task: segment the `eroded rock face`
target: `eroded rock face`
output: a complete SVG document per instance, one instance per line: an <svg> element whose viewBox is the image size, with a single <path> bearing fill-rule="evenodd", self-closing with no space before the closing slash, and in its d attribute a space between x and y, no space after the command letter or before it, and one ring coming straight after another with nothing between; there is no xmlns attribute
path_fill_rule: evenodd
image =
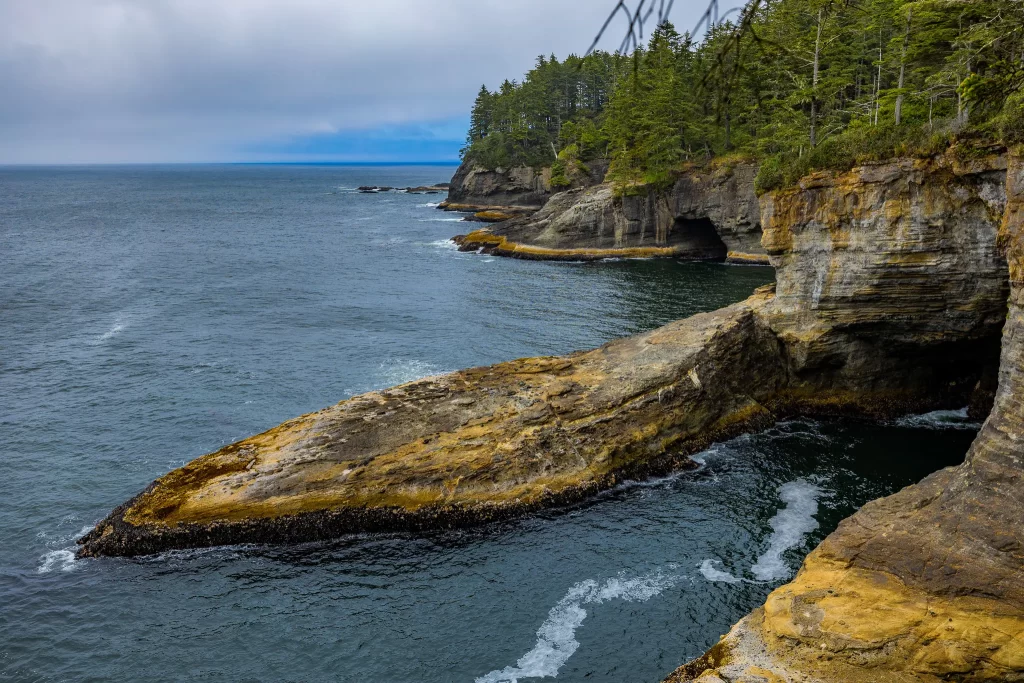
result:
<svg viewBox="0 0 1024 683"><path fill-rule="evenodd" d="M542 206L550 195L550 169L539 170L525 166L506 169L488 169L471 162L465 162L460 165L452 179L449 187L448 202L458 205L466 205L468 211L473 207L483 210L493 208L512 207L536 209Z"/></svg>
<svg viewBox="0 0 1024 683"><path fill-rule="evenodd" d="M794 390L814 395L836 386L877 388L910 384L916 367L926 372L934 365L949 366L942 373L953 375L966 358L986 356L995 364L998 353L998 337L1006 316L1007 270L995 236L1006 205L1006 157L995 155L965 168L952 155L925 160L904 160L861 167L834 177L822 172L805 178L797 188L762 196L763 243L777 272L777 295L770 322L787 347Z"/></svg>
<svg viewBox="0 0 1024 683"><path fill-rule="evenodd" d="M637 255L640 249L657 249L661 255L693 259L723 260L727 257L739 262L768 263L760 242L761 236L758 200L754 193L755 166L747 164L711 173L692 171L680 178L669 191L617 197L609 184L578 188L556 194L536 213L500 224L489 231L494 237L506 240L494 253L507 256L560 258L569 255L558 252L570 252L577 257L589 254L620 255ZM463 239L465 249L493 248L495 241Z"/></svg>
<svg viewBox="0 0 1024 683"><path fill-rule="evenodd" d="M985 214L977 202L1003 209L999 238L1008 258L1011 290L1002 344L998 391L992 411L961 466L942 470L890 497L871 502L847 520L807 557L795 580L775 590L762 607L741 621L704 657L681 668L668 681L865 681L1024 681L1024 402L1024 161L1019 152L1009 157L1004 196L998 198L975 184L976 194L966 191L963 180L952 181L956 196L966 203L945 207L953 215ZM913 320L908 332L927 336L941 333L924 320ZM938 199L926 193L927 200L913 204L924 210ZM954 177L982 179L971 169ZM953 317L950 329L971 330Z"/></svg>
<svg viewBox="0 0 1024 683"><path fill-rule="evenodd" d="M612 342L596 350L564 357L524 359L430 378L350 399L202 457L157 480L144 492L115 511L82 540L81 555L137 555L166 549L244 542L312 540L357 531L447 528L489 521L580 498L612 485L622 476L640 476L686 466L687 454L767 418L762 403L777 391L781 377L778 348L757 312L772 296L766 291L730 308L680 321L643 335Z"/></svg>

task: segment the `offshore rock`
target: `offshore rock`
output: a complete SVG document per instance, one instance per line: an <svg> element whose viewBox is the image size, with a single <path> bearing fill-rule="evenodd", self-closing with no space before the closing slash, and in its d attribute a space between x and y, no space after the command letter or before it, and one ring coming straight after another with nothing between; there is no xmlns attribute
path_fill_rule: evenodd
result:
<svg viewBox="0 0 1024 683"><path fill-rule="evenodd" d="M942 226L941 215L981 220L997 211L1002 214L998 237L1009 262L1010 292L994 406L962 465L945 469L894 495L868 504L846 521L807 557L794 581L773 591L763 606L744 618L705 656L680 668L668 681L792 682L802 681L1024 681L1024 439L1024 157L1011 153L1005 172L1000 158L976 168L920 162L884 165L861 171L860 183L890 185L886 215L900 211L898 184L917 197L911 206L931 232ZM835 181L810 179L802 192L780 193L766 209L772 221L810 229L823 202L808 202L820 180L837 197L857 179L846 174ZM914 319L901 336L903 343L971 330L972 322L954 315L942 329L923 318ZM812 329L803 348L808 359L828 352L813 342L821 337ZM777 241L764 240L781 255L793 253L789 239L780 228ZM861 323L896 329L897 318L885 325L870 309ZM893 256L907 264L941 257L934 252L907 260L904 252ZM974 284L965 282L961 302L975 301ZM944 177L946 182L931 192L925 177ZM1005 175L1004 192L996 192L991 181ZM849 243L842 235L843 223L834 226L833 234ZM924 282L910 289L919 298ZM780 279L778 302L786 296ZM781 217L804 216L793 223ZM869 289L869 302L878 293Z"/></svg>
<svg viewBox="0 0 1024 683"><path fill-rule="evenodd" d="M668 191L649 190L636 194L617 195L609 184L578 188L554 194L537 213L504 222L490 229L489 233L461 237L457 240L466 251L479 249L504 256L566 260L644 256L670 256L695 260L728 260L739 263L768 264L768 258L760 245L761 236L758 200L754 193L755 166L741 164L734 167L705 172L691 170L681 176Z"/></svg>
<svg viewBox="0 0 1024 683"><path fill-rule="evenodd" d="M450 528L505 518L550 505L573 502L630 477L666 472L688 465L687 454L765 420L768 412L759 402L775 394L781 381L778 346L756 311L772 298L767 290L743 303L671 324L646 334L613 342L593 351L561 357L531 358L434 377L358 396L202 457L158 479L141 494L120 507L81 540L80 555L139 555L168 549L246 542L272 542L322 539L348 532Z"/></svg>

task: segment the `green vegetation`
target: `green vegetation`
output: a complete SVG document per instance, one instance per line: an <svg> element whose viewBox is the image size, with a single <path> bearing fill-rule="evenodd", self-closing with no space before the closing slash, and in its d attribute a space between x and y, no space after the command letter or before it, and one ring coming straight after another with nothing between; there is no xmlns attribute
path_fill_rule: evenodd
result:
<svg viewBox="0 0 1024 683"><path fill-rule="evenodd" d="M729 154L760 160L759 192L787 185L813 169L844 169L864 161L938 152L953 144L981 147L998 140L1011 144L1024 140L1024 0L762 0L748 5L741 28L729 23L715 27L699 43L663 23L645 45L627 57L600 53L561 62L542 58L521 84L507 82L494 94L483 88L476 104L465 156L491 168L516 164L552 165L555 186L568 186L581 163L600 157L611 159L609 177L624 190L669 183L683 167Z"/></svg>
<svg viewBox="0 0 1024 683"><path fill-rule="evenodd" d="M601 116L609 100L619 67L627 58L597 51L586 57L571 56L561 63L554 57L538 57L536 67L528 72L521 83L506 80L495 93L482 86L473 108L467 145L462 153L488 168L516 165L547 166L555 160L559 151L571 145L592 159L605 153L606 143L600 127Z"/></svg>

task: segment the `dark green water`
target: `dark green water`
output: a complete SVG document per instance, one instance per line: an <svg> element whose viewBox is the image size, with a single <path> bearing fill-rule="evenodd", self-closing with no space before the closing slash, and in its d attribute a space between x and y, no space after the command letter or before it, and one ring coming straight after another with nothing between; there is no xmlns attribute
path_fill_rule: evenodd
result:
<svg viewBox="0 0 1024 683"><path fill-rule="evenodd" d="M445 239L466 227L428 205L436 196L361 195L349 189L362 184L417 185L447 179L452 167L209 167L0 169L0 637L0 680L22 681L134 680L443 682L481 680L654 681L705 648L793 571L804 554L859 505L962 459L974 431L953 413L887 426L799 421L711 448L701 469L672 478L621 487L584 506L474 531L418 537L363 537L295 547L239 547L175 553L139 560L73 561L73 540L86 528L157 476L203 453L350 395L446 370L527 355L569 352L742 299L774 276L771 269L647 260L575 265L528 262L457 253Z"/></svg>

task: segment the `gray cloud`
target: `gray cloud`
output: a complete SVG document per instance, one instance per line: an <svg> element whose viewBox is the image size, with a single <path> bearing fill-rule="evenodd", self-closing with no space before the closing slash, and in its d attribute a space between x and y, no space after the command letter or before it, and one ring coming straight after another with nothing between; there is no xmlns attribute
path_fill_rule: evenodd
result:
<svg viewBox="0 0 1024 683"><path fill-rule="evenodd" d="M0 0L0 163L228 160L246 158L252 146L322 133L380 129L465 116L481 82L494 87L505 78L520 77L538 54L583 52L611 7L611 0L367 0ZM698 3L680 3L674 18L681 29L689 28L704 8ZM607 46L615 47L622 30L613 31Z"/></svg>

